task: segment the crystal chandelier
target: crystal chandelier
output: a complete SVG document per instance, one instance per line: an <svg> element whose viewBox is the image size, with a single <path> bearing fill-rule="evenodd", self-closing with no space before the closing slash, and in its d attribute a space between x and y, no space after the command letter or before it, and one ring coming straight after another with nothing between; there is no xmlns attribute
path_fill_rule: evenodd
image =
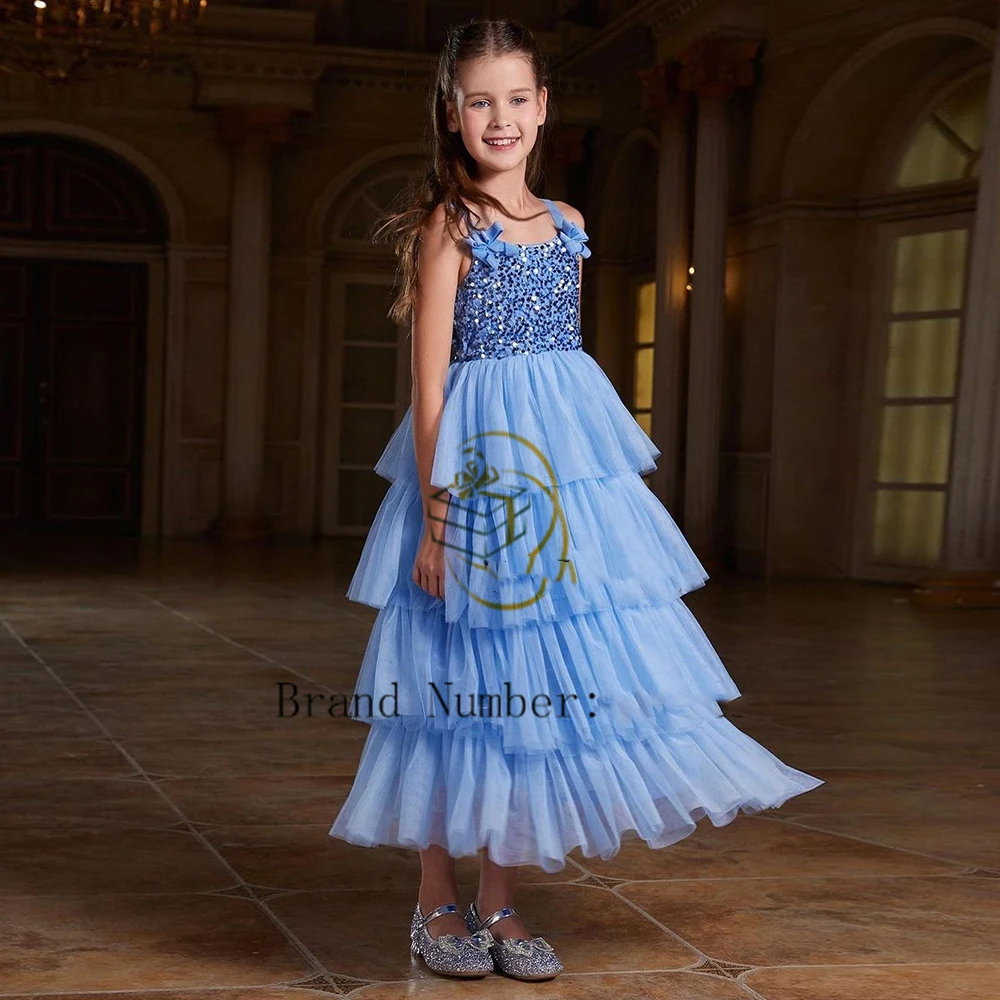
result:
<svg viewBox="0 0 1000 1000"><path fill-rule="evenodd" d="M159 54L163 40L193 31L208 0L0 0L0 69L12 73L35 73L56 84L103 76L125 69L146 69Z"/></svg>

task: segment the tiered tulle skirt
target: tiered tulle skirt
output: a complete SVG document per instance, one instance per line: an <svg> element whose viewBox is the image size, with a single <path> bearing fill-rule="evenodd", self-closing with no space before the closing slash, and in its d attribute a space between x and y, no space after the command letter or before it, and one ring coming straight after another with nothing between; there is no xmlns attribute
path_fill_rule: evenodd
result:
<svg viewBox="0 0 1000 1000"><path fill-rule="evenodd" d="M705 815L716 825L774 806L823 782L787 765L724 718L719 704L741 694L681 596L705 584L708 575L669 514L640 477L654 468L659 451L632 417L602 370L584 350L570 350L462 362L449 368L431 483L451 494L447 518L435 530L446 556L445 599L433 598L411 580L423 526L409 409L374 469L391 483L373 523L346 596L379 609L354 691L356 717L371 726L354 783L329 833L361 846L445 847L452 856L474 855L483 846L500 865L530 864L556 872L576 846L587 856L612 857L629 837L660 848L688 836Z"/></svg>

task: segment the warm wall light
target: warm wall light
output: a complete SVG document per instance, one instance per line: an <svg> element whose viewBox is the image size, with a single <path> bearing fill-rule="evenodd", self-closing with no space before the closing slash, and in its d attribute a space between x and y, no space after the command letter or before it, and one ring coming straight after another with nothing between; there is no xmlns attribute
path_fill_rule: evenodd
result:
<svg viewBox="0 0 1000 1000"><path fill-rule="evenodd" d="M695 269L693 266L689 266L688 271L689 275L694 275L695 271Z"/></svg>

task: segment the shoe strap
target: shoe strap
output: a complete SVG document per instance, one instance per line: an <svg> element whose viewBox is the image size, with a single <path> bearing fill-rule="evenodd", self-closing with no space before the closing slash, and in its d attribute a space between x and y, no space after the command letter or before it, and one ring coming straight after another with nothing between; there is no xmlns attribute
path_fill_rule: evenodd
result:
<svg viewBox="0 0 1000 1000"><path fill-rule="evenodd" d="M518 911L512 907L503 907L492 914L484 920L480 922L480 928L485 930L498 921L504 918L517 915Z"/></svg>
<svg viewBox="0 0 1000 1000"><path fill-rule="evenodd" d="M458 906L455 904L442 904L425 916L421 915L419 919L422 926L426 926L431 921L440 916L458 911Z"/></svg>

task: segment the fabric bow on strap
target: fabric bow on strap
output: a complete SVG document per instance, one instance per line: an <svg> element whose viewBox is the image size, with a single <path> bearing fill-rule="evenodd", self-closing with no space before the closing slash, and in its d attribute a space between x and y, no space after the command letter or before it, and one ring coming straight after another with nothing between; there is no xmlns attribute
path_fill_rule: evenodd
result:
<svg viewBox="0 0 1000 1000"><path fill-rule="evenodd" d="M559 233L561 239L571 253L579 253L585 258L591 256L591 250L584 244L589 238L585 231L569 219L563 218Z"/></svg>
<svg viewBox="0 0 1000 1000"><path fill-rule="evenodd" d="M472 254L493 268L499 266L499 255L503 254L512 257L517 257L519 252L518 247L500 240L499 235L502 231L502 226L498 220L485 230L473 229L468 238Z"/></svg>

